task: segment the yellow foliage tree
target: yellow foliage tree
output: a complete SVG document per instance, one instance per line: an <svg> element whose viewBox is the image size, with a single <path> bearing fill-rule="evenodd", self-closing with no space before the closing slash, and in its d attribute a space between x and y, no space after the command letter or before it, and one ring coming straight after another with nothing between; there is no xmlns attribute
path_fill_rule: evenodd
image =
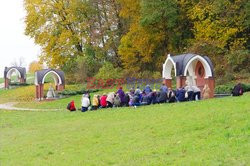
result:
<svg viewBox="0 0 250 166"><path fill-rule="evenodd" d="M34 61L30 63L29 67L29 71L30 73L34 73L35 71L43 69L43 65L40 63L36 61Z"/></svg>

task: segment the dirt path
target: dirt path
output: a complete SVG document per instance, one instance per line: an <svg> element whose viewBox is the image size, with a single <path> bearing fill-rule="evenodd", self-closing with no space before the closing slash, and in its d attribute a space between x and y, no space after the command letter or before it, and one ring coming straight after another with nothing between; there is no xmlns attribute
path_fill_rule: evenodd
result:
<svg viewBox="0 0 250 166"><path fill-rule="evenodd" d="M1 109L4 110L12 110L27 111L32 111L47 112L58 111L62 111L62 109L37 109L23 108L19 108L14 106L18 103L14 102L9 102L11 103L0 104L0 111Z"/></svg>

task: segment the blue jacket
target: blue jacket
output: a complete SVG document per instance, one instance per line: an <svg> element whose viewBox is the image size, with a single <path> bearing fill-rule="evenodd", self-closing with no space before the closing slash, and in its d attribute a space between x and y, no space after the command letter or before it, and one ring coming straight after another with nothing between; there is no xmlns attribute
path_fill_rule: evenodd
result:
<svg viewBox="0 0 250 166"><path fill-rule="evenodd" d="M185 93L186 91L182 88L180 89L178 89L176 93L177 100L181 102L184 101L185 101Z"/></svg>
<svg viewBox="0 0 250 166"><path fill-rule="evenodd" d="M160 89L161 93L162 92L168 93L168 89L166 85L162 85Z"/></svg>
<svg viewBox="0 0 250 166"><path fill-rule="evenodd" d="M144 90L147 95L151 92L152 92L152 91L149 85L147 85Z"/></svg>

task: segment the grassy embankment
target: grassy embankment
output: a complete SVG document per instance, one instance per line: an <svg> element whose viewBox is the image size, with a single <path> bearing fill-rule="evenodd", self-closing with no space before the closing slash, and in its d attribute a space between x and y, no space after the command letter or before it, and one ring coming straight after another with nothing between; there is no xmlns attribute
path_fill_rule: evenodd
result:
<svg viewBox="0 0 250 166"><path fill-rule="evenodd" d="M135 108L124 108L100 110L93 112L88 112L84 113L78 112L71 113L66 111L48 112L14 111L0 111L0 148L0 161L1 165L110 165L221 165L248 165L250 162L250 144L249 140L250 130L250 94L246 93L244 96L235 98L231 97L195 102L155 105ZM50 105L64 104L64 100L52 101Z"/></svg>

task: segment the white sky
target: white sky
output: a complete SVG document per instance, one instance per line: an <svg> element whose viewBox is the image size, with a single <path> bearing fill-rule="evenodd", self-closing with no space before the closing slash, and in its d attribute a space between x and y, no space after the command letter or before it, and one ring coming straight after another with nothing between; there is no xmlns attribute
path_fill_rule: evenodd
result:
<svg viewBox="0 0 250 166"><path fill-rule="evenodd" d="M24 58L26 67L28 67L29 63L33 61L38 59L38 56L40 52L40 47L34 44L34 41L27 36L24 35L24 31L25 25L24 26L25 11L23 5L23 0L1 0L0 3L0 77L4 76L3 75L4 67L6 66L10 66L14 61L18 61L22 56ZM28 68L25 69L28 70Z"/></svg>

